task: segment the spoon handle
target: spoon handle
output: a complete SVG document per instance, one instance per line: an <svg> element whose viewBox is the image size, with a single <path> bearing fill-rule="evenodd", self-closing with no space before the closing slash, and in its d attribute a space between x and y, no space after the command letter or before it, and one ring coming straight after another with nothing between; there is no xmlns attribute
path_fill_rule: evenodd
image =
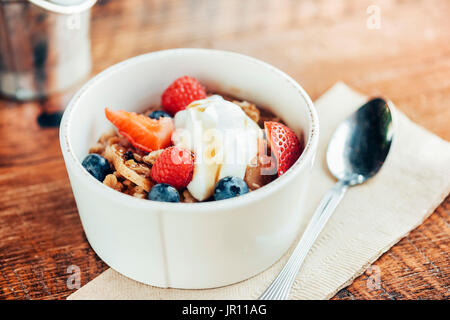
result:
<svg viewBox="0 0 450 320"><path fill-rule="evenodd" d="M272 283L260 297L259 300L285 300L288 298L291 287L300 268L307 254L320 233L342 198L348 188L348 183L343 181L339 181L325 194L319 204L301 238L288 261L279 274Z"/></svg>

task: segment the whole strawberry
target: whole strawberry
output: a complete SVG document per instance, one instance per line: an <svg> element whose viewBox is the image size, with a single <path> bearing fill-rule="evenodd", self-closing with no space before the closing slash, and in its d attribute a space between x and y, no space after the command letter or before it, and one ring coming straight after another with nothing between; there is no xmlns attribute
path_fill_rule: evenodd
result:
<svg viewBox="0 0 450 320"><path fill-rule="evenodd" d="M184 76L177 79L166 89L162 95L162 106L164 110L173 116L179 111L185 109L187 105L196 100L200 100L206 98L206 91L204 87L194 78L188 76Z"/></svg>
<svg viewBox="0 0 450 320"><path fill-rule="evenodd" d="M272 153L275 157L277 161L278 176L280 176L286 172L295 162L300 157L303 147L295 133L288 127L280 123L272 121L266 121L264 124L267 140L269 141Z"/></svg>
<svg viewBox="0 0 450 320"><path fill-rule="evenodd" d="M151 175L152 179L158 183L165 183L170 185L177 189L183 189L191 182L194 168L194 157L190 151L177 147L169 147L162 152L158 157L152 167Z"/></svg>

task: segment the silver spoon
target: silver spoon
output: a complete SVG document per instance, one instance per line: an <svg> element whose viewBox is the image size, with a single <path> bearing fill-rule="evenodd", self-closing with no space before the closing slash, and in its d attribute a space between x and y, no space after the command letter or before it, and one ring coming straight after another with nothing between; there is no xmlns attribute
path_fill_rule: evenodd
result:
<svg viewBox="0 0 450 320"><path fill-rule="evenodd" d="M334 133L327 150L327 160L328 168L338 181L324 196L312 217L300 240L288 261L278 276L260 297L261 300L287 300L293 282L308 252L347 190L351 186L361 184L376 174L384 163L389 152L393 137L393 131L392 114L388 102L380 98L371 100L361 107L354 113L340 124Z"/></svg>

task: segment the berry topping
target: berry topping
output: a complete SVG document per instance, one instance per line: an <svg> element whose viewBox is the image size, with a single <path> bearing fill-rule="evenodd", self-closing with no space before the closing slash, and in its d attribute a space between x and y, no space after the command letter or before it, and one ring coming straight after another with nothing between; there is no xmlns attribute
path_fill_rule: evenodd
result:
<svg viewBox="0 0 450 320"><path fill-rule="evenodd" d="M161 183L162 184L157 184L153 186L148 195L148 199L150 200L164 202L179 202L180 200L180 196L177 190L169 184Z"/></svg>
<svg viewBox="0 0 450 320"><path fill-rule="evenodd" d="M275 156L277 163L278 176L280 176L286 172L295 162L300 156L302 147L300 143L298 138L292 130L286 126L280 123L271 121L266 121L264 124L267 139L270 145L272 153Z"/></svg>
<svg viewBox="0 0 450 320"><path fill-rule="evenodd" d="M90 155L86 156L82 163L82 166L95 178L101 182L103 182L106 176L110 173L111 173L111 169L109 164L107 160L103 157L97 154L88 154Z"/></svg>
<svg viewBox="0 0 450 320"><path fill-rule="evenodd" d="M163 117L158 120L152 119L146 116L132 112L120 111L113 111L105 108L106 117L118 128L120 134L126 137L135 147L148 152L168 147L171 143L171 136L174 129L173 121L171 118Z"/></svg>
<svg viewBox="0 0 450 320"><path fill-rule="evenodd" d="M171 116L166 112L159 110L155 110L157 111L153 111L149 116L150 118L158 120L159 119L161 118L159 117L166 117L171 118Z"/></svg>
<svg viewBox="0 0 450 320"><path fill-rule="evenodd" d="M242 195L249 192L249 189L245 181L240 178L236 177L232 177L228 176L219 180L215 187L214 192L214 198L216 201L231 198Z"/></svg>
<svg viewBox="0 0 450 320"><path fill-rule="evenodd" d="M166 89L162 95L162 105L165 111L174 116L178 111L183 110L192 102L197 100L206 99L206 91L204 87L195 79L191 77L185 76L176 80Z"/></svg>
<svg viewBox="0 0 450 320"><path fill-rule="evenodd" d="M155 161L152 167L151 175L152 179L158 183L164 183L169 184L178 189L184 188L189 184L192 179L194 167L194 157L190 151L177 147L171 147L164 150Z"/></svg>

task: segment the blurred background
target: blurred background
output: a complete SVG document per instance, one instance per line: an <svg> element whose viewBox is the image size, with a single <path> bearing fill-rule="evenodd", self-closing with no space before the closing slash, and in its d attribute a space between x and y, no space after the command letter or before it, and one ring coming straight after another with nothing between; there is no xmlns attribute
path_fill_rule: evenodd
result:
<svg viewBox="0 0 450 320"><path fill-rule="evenodd" d="M397 103L409 116L445 138L450 140L450 133L443 132L450 115L448 106L441 103L442 95L448 95L449 80L450 21L448 17L450 2L445 0L226 0L99 0L92 8L91 36L92 50L92 75L119 61L145 52L178 47L204 47L236 51L262 59L284 70L298 81L314 99L337 81L343 81L367 94L384 94ZM74 46L75 36L71 36L71 41L67 41L58 49L73 53L66 62L83 54L83 48ZM435 106L434 112L446 114L438 120L422 118L431 103ZM3 4L26 0L0 0ZM84 0L52 0L58 2ZM34 28L24 23L23 27ZM55 108L47 104L46 108Z"/></svg>
<svg viewBox="0 0 450 320"><path fill-rule="evenodd" d="M92 34L94 71L102 70L111 64L140 53L176 47L205 47L236 51L262 59L278 67L293 77L305 88L312 98L316 98L337 81L342 81L368 94L384 94L397 103L415 120L419 120L421 113L430 103L434 106L441 104L435 97L437 91L449 98L450 38L450 1L442 0L330 0L165 0L151 1L145 0L109 1L101 0L93 11ZM450 101L433 112L443 112L442 122L421 122L439 134L450 118ZM450 141L450 132L444 136Z"/></svg>
<svg viewBox="0 0 450 320"><path fill-rule="evenodd" d="M98 0L91 10L89 30L85 30L91 46L91 72L82 79L78 79L78 68L63 72L63 76L77 83L69 88L26 102L15 101L4 95L0 100L0 262L0 297L44 298L62 298L71 292L65 285L66 274L64 268L70 264L80 265L84 283L106 269L106 265L97 258L84 238L59 148L58 121L70 95L89 77L122 60L151 51L181 47L200 47L235 51L261 59L283 70L300 83L314 100L339 80L365 94L386 96L413 120L446 140L450 140L450 0ZM25 39L19 35L38 27L44 16L30 15L30 9L13 13L23 15L16 27L1 30L1 26L9 16L5 8L25 0L0 0L0 49L5 47L5 38ZM57 35L63 25L48 33L58 38L58 45L45 54L51 57L65 51L65 62L80 58L84 47L76 44L76 32L63 42ZM444 284L425 275L413 281L411 285L423 288L423 296L439 298L448 294ZM406 275L395 256L385 255L380 262L390 266L392 291L408 298L408 294L395 279ZM364 291L365 283L357 280L341 297L390 298L386 293ZM417 246L426 252L427 244L422 248L410 239L401 242L390 252L413 252ZM441 214L427 227L448 225L449 199L441 207ZM408 267L426 272L426 261L419 257ZM428 229L416 237L426 238L442 232ZM4 57L0 62L0 68L7 63ZM21 45L28 47L25 40Z"/></svg>

